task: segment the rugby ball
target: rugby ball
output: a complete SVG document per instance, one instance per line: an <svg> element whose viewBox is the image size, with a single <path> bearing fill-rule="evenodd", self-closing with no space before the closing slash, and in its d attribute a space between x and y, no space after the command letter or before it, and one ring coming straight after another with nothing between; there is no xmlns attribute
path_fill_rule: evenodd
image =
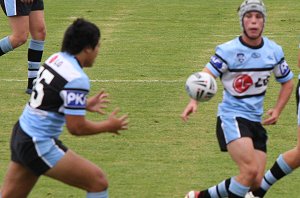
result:
<svg viewBox="0 0 300 198"><path fill-rule="evenodd" d="M208 73L206 72L196 72L189 76L187 80L186 81L185 88L189 96L195 100L203 102L208 101L216 94L217 90L217 84L215 78Z"/></svg>

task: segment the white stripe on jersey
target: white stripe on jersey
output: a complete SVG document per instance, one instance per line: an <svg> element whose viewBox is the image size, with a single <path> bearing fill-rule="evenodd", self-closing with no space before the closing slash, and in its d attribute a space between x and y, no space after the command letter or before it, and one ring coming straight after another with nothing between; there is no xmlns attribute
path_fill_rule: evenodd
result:
<svg viewBox="0 0 300 198"><path fill-rule="evenodd" d="M13 16L17 15L16 8L16 0L4 0L5 8L7 16Z"/></svg>

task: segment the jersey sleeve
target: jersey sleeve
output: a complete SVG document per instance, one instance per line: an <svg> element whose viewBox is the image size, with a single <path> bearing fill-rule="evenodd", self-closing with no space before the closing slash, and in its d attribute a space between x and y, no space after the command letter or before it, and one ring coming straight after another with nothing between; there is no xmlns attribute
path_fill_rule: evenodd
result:
<svg viewBox="0 0 300 198"><path fill-rule="evenodd" d="M226 61L222 58L224 55L222 48L219 45L216 49L216 51L215 55L211 56L210 60L211 61L206 64L206 68L210 70L214 76L218 77L222 75L222 74L228 70L228 65Z"/></svg>
<svg viewBox="0 0 300 198"><path fill-rule="evenodd" d="M289 66L284 57L284 53L281 47L279 46L277 46L276 54L276 58L278 61L278 62L275 66L273 72L277 81L281 83L287 82L288 81L293 78L293 73L290 69Z"/></svg>
<svg viewBox="0 0 300 198"><path fill-rule="evenodd" d="M87 96L89 92L90 87L88 79L78 78L67 83L64 88L61 92L60 95L62 99L64 102L63 108L63 113L69 115L75 115L84 116L86 113L86 108Z"/></svg>

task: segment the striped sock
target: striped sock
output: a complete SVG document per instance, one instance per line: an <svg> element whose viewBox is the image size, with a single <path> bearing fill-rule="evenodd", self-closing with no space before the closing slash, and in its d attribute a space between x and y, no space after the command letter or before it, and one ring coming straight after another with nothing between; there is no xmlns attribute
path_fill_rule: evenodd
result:
<svg viewBox="0 0 300 198"><path fill-rule="evenodd" d="M281 155L280 155L270 170L267 171L262 181L261 185L259 189L255 191L253 191L253 195L261 197L263 197L271 186L283 177L291 173L293 170L284 160L283 156Z"/></svg>
<svg viewBox="0 0 300 198"><path fill-rule="evenodd" d="M44 41L40 41L31 39L30 42L28 50L28 84L27 88L30 89L32 89L33 85L33 81L37 76L37 75L40 65L43 53L44 47Z"/></svg>
<svg viewBox="0 0 300 198"><path fill-rule="evenodd" d="M5 54L8 52L13 50L13 48L10 41L8 36L0 40L0 56L1 56Z"/></svg>

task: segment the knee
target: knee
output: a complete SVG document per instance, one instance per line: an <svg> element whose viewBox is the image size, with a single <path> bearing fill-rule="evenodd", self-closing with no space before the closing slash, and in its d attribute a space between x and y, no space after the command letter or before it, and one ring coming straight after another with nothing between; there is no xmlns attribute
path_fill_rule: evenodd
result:
<svg viewBox="0 0 300 198"><path fill-rule="evenodd" d="M33 32L31 32L32 38L36 40L39 40L44 41L46 37L46 27L44 26L42 26L38 28Z"/></svg>
<svg viewBox="0 0 300 198"><path fill-rule="evenodd" d="M259 183L261 181L257 181L260 179L257 177L259 173L258 170L258 166L254 164L250 164L248 165L247 165L243 171L243 174L246 179L246 180L251 181L253 181L250 183L257 183L255 182Z"/></svg>
<svg viewBox="0 0 300 198"><path fill-rule="evenodd" d="M103 191L107 189L109 185L108 186L108 181L106 177L102 171L100 170L96 170L94 174L94 177L90 179L89 185L88 186L86 190L89 192L99 192Z"/></svg>

